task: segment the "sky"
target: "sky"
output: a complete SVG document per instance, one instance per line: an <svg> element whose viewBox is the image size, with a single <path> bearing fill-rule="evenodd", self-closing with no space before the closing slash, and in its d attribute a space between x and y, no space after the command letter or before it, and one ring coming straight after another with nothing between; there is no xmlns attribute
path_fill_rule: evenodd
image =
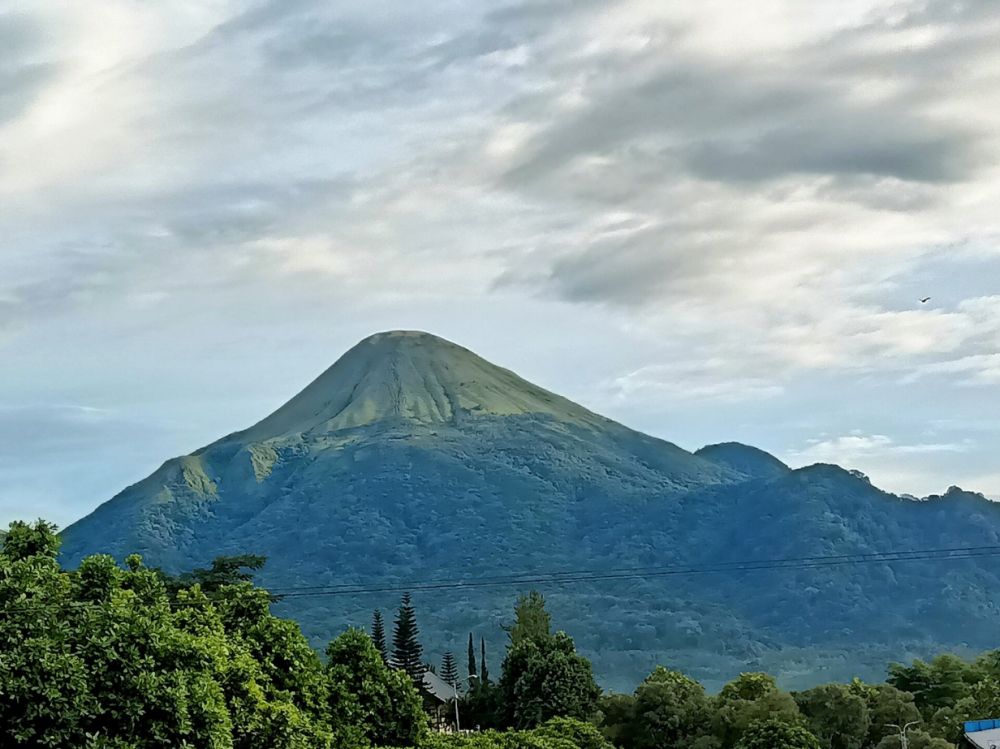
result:
<svg viewBox="0 0 1000 749"><path fill-rule="evenodd" d="M639 0L439 0L433 3L296 0L6 0L0 6L0 522L42 516L65 526L172 458L255 422L289 398L358 340L381 329L420 329L442 335L612 418L690 449L729 439L755 444L795 466L829 461L864 471L881 488L923 496L954 485L1000 497L1000 5L993 1L844 0L836 3Z"/></svg>

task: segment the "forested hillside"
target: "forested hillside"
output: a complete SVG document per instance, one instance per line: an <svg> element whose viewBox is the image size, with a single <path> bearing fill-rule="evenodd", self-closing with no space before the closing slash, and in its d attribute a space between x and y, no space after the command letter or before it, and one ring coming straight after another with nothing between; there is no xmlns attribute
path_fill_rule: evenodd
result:
<svg viewBox="0 0 1000 749"><path fill-rule="evenodd" d="M429 624L428 650L439 655L470 629L495 637L511 591L503 586L420 589L426 583L538 578L540 573L640 569L649 573L616 580L578 579L570 586L540 581L557 615L582 624L578 643L607 684L625 688L660 662L670 662L716 687L746 668L772 670L784 685L803 688L824 679L877 676L888 660L928 655L943 649L971 652L992 646L1000 598L1000 576L993 557L964 554L896 561L878 555L850 564L793 563L774 568L743 569L744 562L998 546L1000 505L959 489L920 501L886 494L857 473L826 464L793 470L763 451L737 444L714 445L693 453L612 422L437 337L396 331L363 340L278 412L187 456L174 459L64 531L64 562L71 566L98 550L122 560L133 551L170 572L205 565L215 556L254 553L269 558L260 580L271 589L290 593L278 610L300 622L311 642L320 647L344 627L367 624L370 609L388 606L404 587L418 595ZM721 567L710 574L673 574L672 568ZM342 585L368 591L344 595Z"/></svg>

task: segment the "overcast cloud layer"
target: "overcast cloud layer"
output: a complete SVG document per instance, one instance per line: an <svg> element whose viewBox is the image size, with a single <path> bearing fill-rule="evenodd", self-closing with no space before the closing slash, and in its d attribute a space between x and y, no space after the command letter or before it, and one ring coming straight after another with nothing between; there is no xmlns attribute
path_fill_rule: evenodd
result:
<svg viewBox="0 0 1000 749"><path fill-rule="evenodd" d="M544 2L322 3L316 0L17 2L0 7L0 521L43 514L65 525L170 458L251 423L284 401L358 339L383 328L419 328L442 334L614 418L691 448L729 438L757 444L795 465L827 460L863 470L888 490L924 495L954 484L1000 496L1000 6L991 0L804 3L789 0L673 2L554 0Z"/></svg>

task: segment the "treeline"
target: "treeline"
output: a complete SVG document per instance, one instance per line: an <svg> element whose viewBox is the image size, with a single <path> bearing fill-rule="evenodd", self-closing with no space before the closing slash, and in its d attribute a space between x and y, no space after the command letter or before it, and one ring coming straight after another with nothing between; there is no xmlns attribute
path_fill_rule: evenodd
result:
<svg viewBox="0 0 1000 749"><path fill-rule="evenodd" d="M683 674L659 666L631 695L601 693L588 660L577 653L572 638L554 630L542 596L533 592L518 599L498 677L494 682L485 663L485 641L469 639L467 675L460 677L456 657L449 653L437 672L463 693L458 706L463 726L483 729L473 734L445 735L431 731L426 708L432 702L422 690L425 671L414 604L406 595L394 619L391 643L380 613L373 619L372 634L350 629L331 642L320 658L295 624L270 614L271 594L253 585L252 574L264 561L258 557L222 558L209 568L176 577L145 567L136 555L120 568L110 556L90 556L75 571L62 570L57 560L59 539L52 525L13 523L0 548L0 747L80 747L88 749L365 749L372 747L456 749L896 749L901 743L885 726L922 721L908 735L910 749L944 749L960 738L962 720L1000 716L1000 651L968 663L952 656L891 667L886 684L831 684L796 693L783 692L767 674L743 674L713 696Z"/></svg>

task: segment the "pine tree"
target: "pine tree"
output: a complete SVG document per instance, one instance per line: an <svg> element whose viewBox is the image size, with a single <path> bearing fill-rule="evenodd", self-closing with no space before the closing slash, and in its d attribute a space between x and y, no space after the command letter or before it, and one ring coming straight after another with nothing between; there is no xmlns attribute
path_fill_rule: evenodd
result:
<svg viewBox="0 0 1000 749"><path fill-rule="evenodd" d="M373 615L371 637L384 662L388 664L389 660L385 636L384 623L380 610L376 609Z"/></svg>
<svg viewBox="0 0 1000 749"><path fill-rule="evenodd" d="M423 650L418 640L419 632L416 621L415 612L409 593L404 593L394 624L392 661L395 667L406 672L418 687L422 687L425 667L422 660Z"/></svg>
<svg viewBox="0 0 1000 749"><path fill-rule="evenodd" d="M481 636L481 655L480 662L481 672L480 677L481 683L485 684L488 683L489 677L489 673L487 663L486 654L485 639Z"/></svg>
<svg viewBox="0 0 1000 749"><path fill-rule="evenodd" d="M477 676L477 669L473 635L470 631L468 646L468 672L471 678Z"/></svg>
<svg viewBox="0 0 1000 749"><path fill-rule="evenodd" d="M458 680L458 668L453 655L450 651L444 654L441 665L440 676L445 682L455 688L457 688Z"/></svg>

